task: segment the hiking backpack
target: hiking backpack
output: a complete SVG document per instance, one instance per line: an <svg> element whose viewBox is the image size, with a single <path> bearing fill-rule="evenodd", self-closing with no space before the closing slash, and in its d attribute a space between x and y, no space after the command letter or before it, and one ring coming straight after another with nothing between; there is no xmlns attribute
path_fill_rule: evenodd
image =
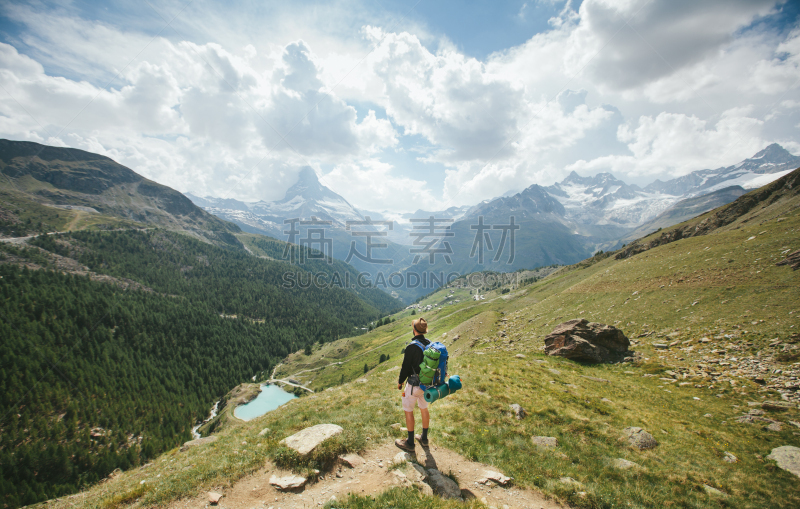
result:
<svg viewBox="0 0 800 509"><path fill-rule="evenodd" d="M444 344L440 342L434 342L425 347L417 340L411 342L423 350L423 361L420 365L420 370L419 375L421 387L436 387L445 383L447 376L448 351Z"/></svg>

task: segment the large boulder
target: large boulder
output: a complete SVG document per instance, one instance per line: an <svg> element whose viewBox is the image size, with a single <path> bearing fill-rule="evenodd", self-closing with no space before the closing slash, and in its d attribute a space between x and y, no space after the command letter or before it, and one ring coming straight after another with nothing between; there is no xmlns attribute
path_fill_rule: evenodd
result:
<svg viewBox="0 0 800 509"><path fill-rule="evenodd" d="M307 455L326 439L339 435L343 432L343 428L334 424L320 424L305 429L284 439L280 443L295 450L301 455Z"/></svg>
<svg viewBox="0 0 800 509"><path fill-rule="evenodd" d="M766 458L776 461L778 467L800 477L800 448L792 446L783 446L772 449L771 454Z"/></svg>
<svg viewBox="0 0 800 509"><path fill-rule="evenodd" d="M564 357L578 362L597 363L619 362L633 355L633 351L629 351L630 341L619 328L608 325L589 321L585 319L574 319L558 325L545 339L545 350L548 355Z"/></svg>

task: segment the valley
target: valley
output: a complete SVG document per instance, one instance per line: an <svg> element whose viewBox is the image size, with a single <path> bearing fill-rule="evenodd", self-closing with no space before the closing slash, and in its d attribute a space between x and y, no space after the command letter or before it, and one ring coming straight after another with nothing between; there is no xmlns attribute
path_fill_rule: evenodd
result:
<svg viewBox="0 0 800 509"><path fill-rule="evenodd" d="M412 316L425 316L430 323L429 337L445 342L451 353L449 372L462 376L464 390L432 405L431 439L436 447L492 467L514 478L514 488L536 491L572 507L720 507L790 507L798 504L795 475L778 468L769 457L773 449L800 444L798 303L800 299L797 270L781 262L800 248L800 204L795 172L722 208L639 240L627 249L599 254L534 281L483 290L469 287L469 278L435 292L368 333L292 353L275 369L275 378L290 378L316 390L247 423L229 419L215 430L216 442L181 453L175 448L146 468L119 474L76 499L63 498L48 507L185 504L201 500L205 491L217 491L238 498L239 483L258 484L274 473L291 471L315 478L309 469L320 469L325 478L337 472L336 454L360 451L367 457L401 434L401 408L395 385L402 351L409 340L408 323ZM544 354L542 339L559 324L575 317L617 326L630 338L635 361L617 364L586 365ZM324 478L308 489L314 501L332 507L416 507L422 501L430 507L455 507L453 502L417 494L416 489L384 484L333 502ZM279 439L318 423L339 423L346 432L316 456L304 460L290 455ZM255 488L247 504L273 506L275 493L283 507L300 507L309 499ZM623 429L634 426L650 432L659 445L641 451L626 444ZM465 503L478 507L486 494L463 483L460 488L477 493ZM555 449L536 445L535 437L555 438ZM516 420L508 406L519 404L528 415ZM476 289L486 298L471 299Z"/></svg>

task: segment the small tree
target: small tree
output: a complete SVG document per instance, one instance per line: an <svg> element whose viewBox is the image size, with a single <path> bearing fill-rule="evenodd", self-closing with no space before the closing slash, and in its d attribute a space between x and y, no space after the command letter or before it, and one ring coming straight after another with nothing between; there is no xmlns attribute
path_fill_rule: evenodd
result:
<svg viewBox="0 0 800 509"><path fill-rule="evenodd" d="M312 347L310 344L306 346L304 352L306 356L310 356L312 353Z"/></svg>
<svg viewBox="0 0 800 509"><path fill-rule="evenodd" d="M367 373L369 370L368 364L366 362L363 369L364 373Z"/></svg>
<svg viewBox="0 0 800 509"><path fill-rule="evenodd" d="M412 311L411 315L416 315L416 310L414 309L412 309Z"/></svg>
<svg viewBox="0 0 800 509"><path fill-rule="evenodd" d="M379 363L382 363L386 361L386 355L382 353L379 359Z"/></svg>

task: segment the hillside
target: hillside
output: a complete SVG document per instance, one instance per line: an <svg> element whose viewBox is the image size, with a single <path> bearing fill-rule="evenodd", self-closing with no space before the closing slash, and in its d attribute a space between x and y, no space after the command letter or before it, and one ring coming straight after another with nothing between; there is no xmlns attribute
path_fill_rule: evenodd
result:
<svg viewBox="0 0 800 509"><path fill-rule="evenodd" d="M276 363L291 352L353 334L394 307L392 298L376 289L360 290L386 307L379 309L343 288L284 288L286 274L307 279L315 269L254 257L243 250L215 246L176 232L127 230L104 232L82 231L59 235L42 235L21 243L0 242L0 347L4 351L0 377L2 421L0 431L0 497L9 508L71 493L106 476L116 468L129 469L190 438L189 429L206 416L212 404L240 382L267 377Z"/></svg>
<svg viewBox="0 0 800 509"><path fill-rule="evenodd" d="M177 191L147 179L107 157L77 149L47 146L36 143L0 139L0 223L3 233L19 236L38 232L74 230L87 228L108 229L123 227L158 227L185 232L202 240L217 244L240 245L233 234L241 231L236 225L219 219L196 206L187 198Z"/></svg>
<svg viewBox="0 0 800 509"><path fill-rule="evenodd" d="M487 293L482 301L471 300L469 287L443 289L421 301L431 326L429 337L444 341L452 353L450 372L462 375L464 390L432 406L432 443L438 447L484 463L515 478L515 488L539 490L577 507L794 507L800 505L795 476L776 467L767 457L776 446L800 445L796 433L798 411L800 273L780 261L800 248L800 201L794 184L798 171L767 187L748 193L727 206L637 242L649 250L601 254L529 284L506 286ZM97 506L124 501L136 507L182 500L200 504L205 490L236 491L237 481L259 486L277 465L292 468L277 440L308 426L326 421L342 425L348 433L335 450L372 450L403 433L391 425L403 420L395 384L401 351L409 339L409 309L393 316L396 320L365 335L315 347L311 356L291 355L276 371L324 391L299 399L263 417L223 429L216 445L163 456L148 470L132 470L88 491L84 500L59 500L48 507ZM611 365L583 365L542 354L542 338L560 322L579 317L620 327L631 340L637 362ZM328 507L454 507L451 503L416 494L413 489L393 488L384 494L368 498L357 493ZM653 434L660 445L648 451L631 450L621 439L623 427L640 426ZM530 440L534 435L557 438L556 450L539 448ZM508 410L511 403L521 404L529 416L517 421ZM764 401L792 401L787 410L776 412ZM259 488L259 500L270 505L274 491ZM706 235L679 236L675 232L697 231L702 224ZM617 469L618 458L637 464L628 470ZM486 490L461 484L479 498ZM663 235L675 241L650 245ZM319 469L328 463L311 463Z"/></svg>

